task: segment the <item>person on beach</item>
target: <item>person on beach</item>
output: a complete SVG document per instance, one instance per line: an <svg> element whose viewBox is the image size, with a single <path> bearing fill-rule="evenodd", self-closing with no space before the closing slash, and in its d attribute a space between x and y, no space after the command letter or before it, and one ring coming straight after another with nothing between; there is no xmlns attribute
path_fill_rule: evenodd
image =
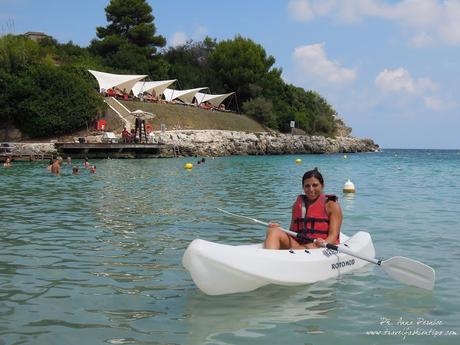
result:
<svg viewBox="0 0 460 345"><path fill-rule="evenodd" d="M11 161L11 157L6 157L5 161L3 165L4 167L8 167L7 168L12 166Z"/></svg>
<svg viewBox="0 0 460 345"><path fill-rule="evenodd" d="M51 172L56 175L60 175L61 173L61 169L62 157L57 157L57 158L53 163L51 166Z"/></svg>
<svg viewBox="0 0 460 345"><path fill-rule="evenodd" d="M324 184L324 180L320 172L316 168L305 173L302 179L302 185L304 194L298 196L292 208L292 216L290 230L301 234L307 239L299 239L291 236L279 229L279 224L270 222L267 232L266 238L264 244L264 248L269 249L313 249L321 247L328 243L333 244L338 244L342 219L342 211L335 195L327 195L323 194Z"/></svg>

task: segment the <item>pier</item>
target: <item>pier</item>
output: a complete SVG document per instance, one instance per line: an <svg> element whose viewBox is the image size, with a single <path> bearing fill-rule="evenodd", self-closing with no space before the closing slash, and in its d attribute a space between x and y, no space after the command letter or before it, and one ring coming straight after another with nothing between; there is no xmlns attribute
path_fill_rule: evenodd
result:
<svg viewBox="0 0 460 345"><path fill-rule="evenodd" d="M160 144L134 143L54 143L59 155L64 156L70 156L73 158L124 158L155 158L171 156L166 153L170 152L174 152L172 145Z"/></svg>

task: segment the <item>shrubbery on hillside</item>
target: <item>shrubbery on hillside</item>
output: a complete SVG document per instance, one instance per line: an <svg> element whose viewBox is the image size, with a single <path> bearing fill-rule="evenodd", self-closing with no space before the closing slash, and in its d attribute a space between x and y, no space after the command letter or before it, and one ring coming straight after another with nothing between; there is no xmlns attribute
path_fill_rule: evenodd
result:
<svg viewBox="0 0 460 345"><path fill-rule="evenodd" d="M30 137L47 137L55 135L70 133L79 129L96 119L104 107L101 97L97 95L92 85L79 74L80 69L65 65L57 59L69 49L69 45L59 46L56 42L51 45L47 42L42 46L24 37L8 35L0 38L0 87L2 91L0 98L0 121L4 123L12 123ZM76 57L75 52L81 53L80 49L75 48L69 55Z"/></svg>
<svg viewBox="0 0 460 345"><path fill-rule="evenodd" d="M333 136L335 131L335 110L318 93L287 84L281 78L282 70L274 67L275 59L266 53L263 47L250 39L239 36L219 42L209 37L200 42L189 42L184 45L157 51L167 43L163 36L157 35L151 6L144 0L111 0L106 8L107 26L97 28L97 39L93 40L88 48L81 48L71 43L60 44L52 38L46 38L38 44L24 37L8 35L0 38L0 88L8 91L0 95L0 121L12 122L31 136L47 136L68 133L95 119L103 104L102 98L95 93L96 81L85 70L92 69L123 74L148 74L151 80L178 79L181 89L208 86L214 94L236 91L236 102L226 105L237 111L242 110L266 126L286 132L290 130L290 121L296 121L296 126L308 133Z"/></svg>

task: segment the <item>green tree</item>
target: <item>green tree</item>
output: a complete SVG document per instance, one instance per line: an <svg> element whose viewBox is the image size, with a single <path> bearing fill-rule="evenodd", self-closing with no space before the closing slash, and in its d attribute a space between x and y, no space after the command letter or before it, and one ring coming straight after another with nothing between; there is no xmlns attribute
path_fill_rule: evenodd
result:
<svg viewBox="0 0 460 345"><path fill-rule="evenodd" d="M0 69L10 73L18 73L30 66L39 63L43 59L44 55L37 43L25 37L21 36L5 35L7 36L0 37Z"/></svg>
<svg viewBox="0 0 460 345"><path fill-rule="evenodd" d="M214 73L210 73L209 60L209 56L216 46L216 40L206 37L202 42L194 42L190 41L183 45L175 47L170 47L163 55L164 59L169 63L170 67L168 77L178 79L182 88L186 89L201 86L208 86L214 89L213 86L216 77Z"/></svg>
<svg viewBox="0 0 460 345"><path fill-rule="evenodd" d="M22 36L7 35L0 38L0 104L0 118L1 124L13 124L24 133L32 137L38 137L49 136L66 133L71 133L96 117L99 109L104 107L101 97L94 90L94 81L87 72L88 65L96 63L87 50L74 45L70 42L62 45L52 38L47 38L38 43Z"/></svg>
<svg viewBox="0 0 460 345"><path fill-rule="evenodd" d="M212 74L216 79L216 91L221 92L236 91L238 96L239 103L241 104L252 98L260 96L269 79L275 79L281 75L281 70L272 67L276 60L272 56L268 56L264 48L251 40L236 35L235 39L219 42L209 57Z"/></svg>
<svg viewBox="0 0 460 345"><path fill-rule="evenodd" d="M37 65L15 80L11 88L10 98L17 100L17 107L14 112L14 121L21 131L31 137L44 137L69 133L81 128L86 124L96 119L98 114L104 107L102 100L89 84L76 74L59 67L44 65Z"/></svg>
<svg viewBox="0 0 460 345"><path fill-rule="evenodd" d="M264 125L272 128L276 126L275 116L273 112L273 105L271 101L266 99L262 97L258 97L247 101L243 104L243 111L248 115L255 119L257 121Z"/></svg>
<svg viewBox="0 0 460 345"><path fill-rule="evenodd" d="M117 68L138 73L147 73L153 68L158 67L158 63L153 63L153 58L157 51L157 47L164 47L166 43L166 39L160 35L155 35L156 28L153 22L154 18L151 6L144 0L111 0L109 4L105 9L106 13L106 17L109 24L105 27L97 27L97 39L93 40L90 45L90 50L95 54L102 57L108 65Z"/></svg>

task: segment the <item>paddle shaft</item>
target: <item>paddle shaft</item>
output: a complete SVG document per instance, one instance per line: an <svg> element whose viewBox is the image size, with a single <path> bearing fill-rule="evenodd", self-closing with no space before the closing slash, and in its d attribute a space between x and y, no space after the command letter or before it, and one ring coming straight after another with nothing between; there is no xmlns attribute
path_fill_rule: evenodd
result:
<svg viewBox="0 0 460 345"><path fill-rule="evenodd" d="M216 208L220 211L235 217L246 219L262 225L269 226L270 224L259 220L254 218L249 217L235 214L224 210L219 208ZM279 227L277 228L280 229L280 230L296 238L307 241L308 242L313 242L313 240L307 237L306 237L299 233Z"/></svg>
<svg viewBox="0 0 460 345"><path fill-rule="evenodd" d="M379 265L381 265L382 260L376 260L378 259L363 256L348 249L343 247L339 247L336 245L330 244L326 244L325 247L329 249L344 253L345 254L356 257L357 258Z"/></svg>

